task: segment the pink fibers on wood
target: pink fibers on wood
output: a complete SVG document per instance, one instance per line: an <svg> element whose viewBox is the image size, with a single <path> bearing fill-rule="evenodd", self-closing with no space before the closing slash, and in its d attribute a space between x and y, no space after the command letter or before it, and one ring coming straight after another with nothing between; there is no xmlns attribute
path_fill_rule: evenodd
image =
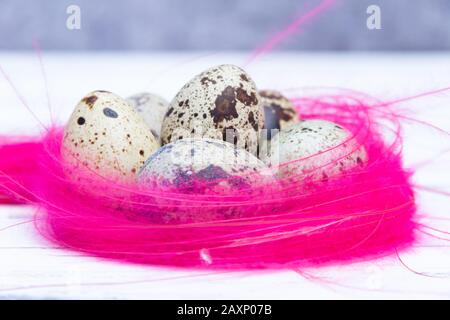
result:
<svg viewBox="0 0 450 320"><path fill-rule="evenodd" d="M304 119L318 118L333 121L351 131L352 135L350 139L366 149L369 161L364 165L323 180L308 180L305 175L278 183L258 184L220 194L207 192L208 188L181 190L118 185L93 173L84 179L74 181L67 176L60 155L62 128L51 128L38 143L34 141L12 144L4 143L0 149L0 185L3 193L23 202L25 197L31 203L43 209L36 219L36 225L42 234L60 245L92 255L129 262L180 267L241 269L260 268L286 268L347 262L387 255L406 247L414 240L415 223L413 217L416 209L414 195L410 182L411 172L404 170L401 161L401 140L399 123L389 107L370 104L366 100L347 95L332 95L316 97L301 97L292 99ZM175 215L189 217L184 220L170 220ZM333 159L329 165L338 165L340 159Z"/></svg>
<svg viewBox="0 0 450 320"><path fill-rule="evenodd" d="M19 137L15 138L0 137L0 203L24 203L29 202L33 198L30 192L33 188L36 176L40 172L39 163L37 157L42 151L43 145L41 140L36 138Z"/></svg>

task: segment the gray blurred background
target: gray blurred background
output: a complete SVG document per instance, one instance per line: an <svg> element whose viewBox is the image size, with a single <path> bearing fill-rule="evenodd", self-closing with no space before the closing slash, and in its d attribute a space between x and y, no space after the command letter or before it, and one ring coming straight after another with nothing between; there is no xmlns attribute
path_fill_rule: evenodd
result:
<svg viewBox="0 0 450 320"><path fill-rule="evenodd" d="M0 50L27 50L32 48L33 41L37 40L44 50L245 50L255 48L301 13L321 2L318 0L121 0L0 0ZM334 6L303 27L301 33L282 44L279 49L292 50L450 50L450 0L337 0ZM78 5L81 10L81 30L70 30L65 26L68 15L65 11L69 5ZM367 7L374 4L381 8L381 30L369 30L366 25Z"/></svg>

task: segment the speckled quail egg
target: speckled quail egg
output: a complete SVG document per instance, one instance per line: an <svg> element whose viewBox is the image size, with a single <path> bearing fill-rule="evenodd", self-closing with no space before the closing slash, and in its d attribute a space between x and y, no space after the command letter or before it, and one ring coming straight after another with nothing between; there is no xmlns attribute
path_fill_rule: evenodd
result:
<svg viewBox="0 0 450 320"><path fill-rule="evenodd" d="M332 177L356 167L364 165L368 158L364 147L357 142L349 131L338 125L332 122L323 120L306 120L299 123L279 132L271 141L271 150L270 157L265 161L275 168L279 165L277 172L277 176L284 179L307 179L325 181ZM289 163L286 165L281 165L284 163Z"/></svg>
<svg viewBox="0 0 450 320"><path fill-rule="evenodd" d="M148 159L138 175L138 181L144 188L175 191L175 193L213 195L236 195L250 198L263 192L274 186L275 179L270 169L260 160L245 150L237 148L232 144L224 141L206 138L189 138L175 141L162 147ZM244 208L235 204L227 204L226 200L221 200L220 205L211 208L195 207L196 204L184 198L179 201L157 199L158 204L165 207L164 216L159 217L165 221L208 221L215 219L236 218L240 216ZM250 213L257 214L262 208L261 202L252 201ZM158 212L153 217L158 217Z"/></svg>
<svg viewBox="0 0 450 320"><path fill-rule="evenodd" d="M169 102L163 98L157 95L151 93L143 92L131 96L126 99L144 119L154 136L159 139L160 135L162 122L168 108Z"/></svg>
<svg viewBox="0 0 450 320"><path fill-rule="evenodd" d="M268 130L267 136L270 141L271 138L271 130L283 130L294 124L298 123L300 120L293 103L279 92L274 90L260 90L259 93L261 97L261 104L264 110L265 120L264 129Z"/></svg>
<svg viewBox="0 0 450 320"><path fill-rule="evenodd" d="M65 129L61 152L65 166L72 178L79 179L79 175L84 175L88 172L93 172L109 179L122 182L128 182L135 181L136 174L149 156L159 147L159 143L150 131L142 118L125 100L110 92L104 91L95 91L90 93L81 100L76 107Z"/></svg>
<svg viewBox="0 0 450 320"><path fill-rule="evenodd" d="M299 122L300 120L293 103L278 91L272 90L261 90L259 92L261 99L261 104L264 110L265 120L264 129L261 133L261 136L259 148L259 159L265 159L270 153L270 139L274 136L281 130L283 130Z"/></svg>
<svg viewBox="0 0 450 320"><path fill-rule="evenodd" d="M147 160L138 175L140 183L145 183L155 179L158 184L169 184L179 188L188 187L192 181L206 182L211 185L221 184L231 188L242 186L246 188L259 179L263 180L271 177L271 172L263 162L248 152L242 149L236 148L233 144L220 140L205 138L188 138L173 142L162 147Z"/></svg>
<svg viewBox="0 0 450 320"><path fill-rule="evenodd" d="M258 130L264 126L264 116L259 97L255 84L248 74L239 67L232 65L221 65L209 69L198 75L188 82L178 93L170 104L162 124L161 139L163 145L176 140L191 137L201 137L217 139L227 141L256 154L258 138Z"/></svg>

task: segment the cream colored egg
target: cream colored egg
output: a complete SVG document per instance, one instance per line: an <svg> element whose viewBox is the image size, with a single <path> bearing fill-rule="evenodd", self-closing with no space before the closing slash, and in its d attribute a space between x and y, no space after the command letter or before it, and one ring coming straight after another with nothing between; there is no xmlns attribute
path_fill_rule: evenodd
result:
<svg viewBox="0 0 450 320"><path fill-rule="evenodd" d="M183 138L196 137L212 138L227 141L256 154L258 138L258 131L264 126L264 115L260 103L260 98L254 82L244 70L234 65L221 65L209 69L198 75L191 80L182 88L171 102L163 122L161 134L161 140L163 145Z"/></svg>
<svg viewBox="0 0 450 320"><path fill-rule="evenodd" d="M136 174L149 156L159 147L159 143L150 131L141 116L122 98L110 92L104 91L94 91L85 96L77 105L65 129L61 151L65 167L73 179L79 179L93 173L115 181L126 182L135 181Z"/></svg>
<svg viewBox="0 0 450 320"><path fill-rule="evenodd" d="M164 99L158 95L146 92L142 92L131 96L126 99L144 119L154 136L159 139L161 130L162 122L168 108L169 102Z"/></svg>
<svg viewBox="0 0 450 320"><path fill-rule="evenodd" d="M299 115L296 111L293 103L279 92L274 90L261 90L259 93L261 97L261 104L263 108L265 121L264 128L265 130L262 131L259 148L259 158L265 160L270 154L270 150L271 146L270 141L280 130L284 130L300 121Z"/></svg>
<svg viewBox="0 0 450 320"><path fill-rule="evenodd" d="M235 205L226 205L225 199L214 207L199 207L182 196L180 201L174 201L172 197L167 198L161 197L155 201L165 209L157 211L152 217L161 219L165 221L178 221L183 222L220 220L231 218L239 218L244 213L257 214L266 209L265 213L270 213L273 208L273 204L266 204L265 208L261 203L260 198L263 193L276 186L276 181L270 169L261 161L247 151L237 148L232 144L219 140L203 138L189 138L175 141L162 147L148 159L138 175L138 180L140 185L151 190L169 190L169 195L173 192L191 195L235 195L247 197L252 201L250 207ZM162 210L164 215L159 215Z"/></svg>
<svg viewBox="0 0 450 320"><path fill-rule="evenodd" d="M264 110L265 119L265 123L264 127L268 132L268 137L269 141L271 137L271 130L280 131L278 130L283 130L294 124L298 123L300 120L299 116L296 111L293 103L279 92L274 90L260 90L259 93L261 97L261 104Z"/></svg>
<svg viewBox="0 0 450 320"><path fill-rule="evenodd" d="M274 137L271 142L271 150L270 157L265 161L275 168L279 167L277 174L280 178L289 180L308 179L325 181L334 176L338 175L358 166L363 166L367 161L367 154L363 146L356 141L348 130L332 122L323 120L305 120L282 131ZM289 164L279 166L282 163Z"/></svg>
<svg viewBox="0 0 450 320"><path fill-rule="evenodd" d="M222 187L225 183L229 188L242 187L247 187L259 180L263 181L268 178L272 178L270 171L263 162L248 152L242 149L236 148L233 144L220 140L204 138L190 138L175 141L162 147L147 160L139 173L139 182L144 183L147 181L154 180L162 185L170 184L180 188L185 184L189 186L190 182L197 179L214 184L219 183Z"/></svg>

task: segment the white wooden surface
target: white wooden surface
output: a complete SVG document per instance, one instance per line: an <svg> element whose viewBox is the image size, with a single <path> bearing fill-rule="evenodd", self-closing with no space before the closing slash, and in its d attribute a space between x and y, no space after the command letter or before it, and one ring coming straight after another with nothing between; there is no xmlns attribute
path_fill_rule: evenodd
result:
<svg viewBox="0 0 450 320"><path fill-rule="evenodd" d="M122 298L151 299L178 298L243 299L337 298L450 298L450 243L422 236L416 246L409 251L396 256L371 262L296 272L290 270L274 272L198 272L122 264L83 256L75 252L57 248L40 237L30 221L35 209L28 207L0 206L0 298ZM337 54L313 53L275 55L264 57L247 68L260 88L284 89L311 86L343 87L363 91L387 100L400 98L439 88L450 86L450 54ZM97 89L106 89L125 96L141 91L153 91L170 99L184 83L195 74L212 65L223 63L242 63L247 55L202 53L170 54L117 53L87 54L44 53L44 62L53 118L62 122L67 118L76 102L87 92ZM449 147L449 137L416 124L405 127L405 165L412 167L434 158L432 163L419 167L414 179L416 183L450 191L449 154L435 156ZM44 83L38 59L35 54L2 52L0 56L0 64L39 119L48 125L50 118ZM38 123L22 105L4 78L0 76L0 134L39 133ZM450 132L450 91L398 105L409 110L409 115L430 122ZM450 230L450 198L419 191L418 196L421 221L444 230ZM440 237L450 239L450 235L435 233Z"/></svg>

